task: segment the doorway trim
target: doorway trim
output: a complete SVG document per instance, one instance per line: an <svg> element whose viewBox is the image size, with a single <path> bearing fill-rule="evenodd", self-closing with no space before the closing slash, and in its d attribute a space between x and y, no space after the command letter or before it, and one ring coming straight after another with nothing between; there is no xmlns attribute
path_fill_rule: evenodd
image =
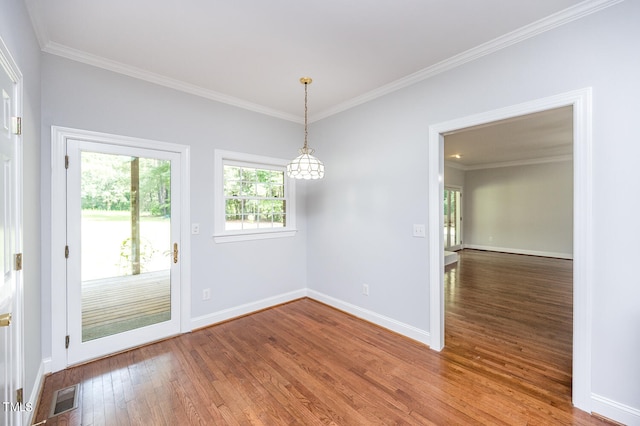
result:
<svg viewBox="0 0 640 426"><path fill-rule="evenodd" d="M429 127L428 165L429 169L428 188L429 199L428 218L429 258L430 332L431 348L437 351L444 349L444 239L441 231L443 227L444 155L444 135L460 129L565 106L573 106L573 181L574 185L573 206L573 252L574 256L573 275L573 348L572 401L574 406L591 413L591 363L593 274L592 269L593 248L592 169L592 89L588 87L532 101L435 124Z"/></svg>
<svg viewBox="0 0 640 426"><path fill-rule="evenodd" d="M9 343L15 343L16 347L11 346L8 351L14 351L16 365L11 366L17 370L15 387L12 392L25 387L25 347L24 320L25 316L24 307L24 276L22 270L16 270L12 267L15 278L15 294L13 295L12 326L15 332L15 340ZM23 136L21 132L12 135L15 153L14 162L14 169L11 177L14 182L14 189L13 199L14 207L11 213L15 215L14 223L15 240L11 250L11 260L18 253L23 253L24 247L23 234L24 230L23 203L24 179L24 161ZM23 75L4 40L0 36L0 72L5 72L14 84L12 96L15 101L15 105L11 116L24 118L23 112L24 82ZM16 425L26 424L29 420L29 414L25 410L24 414L15 414Z"/></svg>
<svg viewBox="0 0 640 426"><path fill-rule="evenodd" d="M180 183L181 202L179 206L180 212L181 255L180 282L180 333L191 332L191 276L190 253L191 249L190 238L190 146L164 142L56 126L51 127L51 250L52 254L51 271L51 372L61 371L68 366L65 339L67 328L66 260L64 256L66 241L66 227L55 224L66 224L66 178L65 159L67 140L78 139L91 142L140 147L147 149L174 152L180 154Z"/></svg>

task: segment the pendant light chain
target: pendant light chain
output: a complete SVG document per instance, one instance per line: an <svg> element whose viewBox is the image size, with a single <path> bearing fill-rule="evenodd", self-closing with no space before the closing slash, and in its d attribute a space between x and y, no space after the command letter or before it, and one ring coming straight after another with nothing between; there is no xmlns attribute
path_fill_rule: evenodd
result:
<svg viewBox="0 0 640 426"><path fill-rule="evenodd" d="M304 107L304 145L303 150L304 148L305 153L308 153L308 142L307 144L308 136L308 132L307 128L308 118L307 120L308 112L307 100L308 98L308 82L305 81L304 86L305 90Z"/></svg>

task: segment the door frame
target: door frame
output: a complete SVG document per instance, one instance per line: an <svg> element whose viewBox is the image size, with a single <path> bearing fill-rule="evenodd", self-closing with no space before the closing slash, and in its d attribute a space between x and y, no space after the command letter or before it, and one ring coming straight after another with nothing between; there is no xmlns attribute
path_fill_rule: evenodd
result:
<svg viewBox="0 0 640 426"><path fill-rule="evenodd" d="M24 388L25 380L24 333L24 304L23 281L23 271L13 270L15 282L15 293L13 297L12 327L15 333L15 343L14 354L16 358L16 389ZM13 134L13 140L15 152L13 176L15 192L13 202L15 206L13 210L16 216L14 220L15 230L15 240L11 260L15 259L15 253L23 253L23 138L21 134ZM23 117L23 76L18 66L1 36L0 39L0 72L6 72L15 85L12 95L15 101L14 113L15 117ZM28 421L31 413L25 410L16 414L15 420L17 420L19 425Z"/></svg>
<svg viewBox="0 0 640 426"><path fill-rule="evenodd" d="M456 130L546 110L573 105L573 182L574 186L573 205L574 224L573 239L574 254L573 279L573 348L572 401L574 406L587 412L591 412L591 377L592 307L591 302L593 295L593 243L592 120L592 88L590 87L528 102L435 124L429 127L428 164L429 169L428 188L429 205L428 212L429 269L430 347L438 352L444 348L444 288L443 209L444 135Z"/></svg>
<svg viewBox="0 0 640 426"><path fill-rule="evenodd" d="M173 152L180 155L180 186L181 200L179 205L180 213L181 262L180 275L180 333L191 332L191 276L190 253L191 249L190 218L190 147L185 145L77 129L56 126L52 126L51 131L51 242L51 337L51 372L61 371L68 366L67 353L65 346L65 339L67 332L67 296L66 291L67 271L64 253L66 242L66 226L55 226L55 224L66 223L67 212L66 193L66 173L65 164L66 146L69 139L78 139L90 142L139 147L146 149Z"/></svg>

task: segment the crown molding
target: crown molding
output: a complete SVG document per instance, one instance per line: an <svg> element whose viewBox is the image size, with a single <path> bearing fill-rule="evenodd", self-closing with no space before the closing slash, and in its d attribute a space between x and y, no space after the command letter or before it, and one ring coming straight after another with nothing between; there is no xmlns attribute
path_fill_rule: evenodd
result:
<svg viewBox="0 0 640 426"><path fill-rule="evenodd" d="M402 78L364 94L354 98L314 115L310 121L316 121L344 111L414 84L444 72L498 51L533 37L617 4L625 0L587 0L556 13L487 42Z"/></svg>
<svg viewBox="0 0 640 426"><path fill-rule="evenodd" d="M563 155L524 160L517 160L511 161L490 163L467 166L450 161L444 161L444 166L464 171L509 167L513 167L560 162L573 161L573 155L569 154L570 155Z"/></svg>
<svg viewBox="0 0 640 426"><path fill-rule="evenodd" d="M299 123L303 123L300 117L253 103L194 85L135 67L95 55L60 44L49 41L42 50L47 53L90 65L153 83L187 93L202 97L247 110L289 121Z"/></svg>
<svg viewBox="0 0 640 426"><path fill-rule="evenodd" d="M35 6L38 0L25 0L25 5L29 16L37 39L41 50L44 50L44 48L50 40L50 38L43 21L41 12L39 14L39 8Z"/></svg>
<svg viewBox="0 0 640 426"><path fill-rule="evenodd" d="M625 0L587 0L473 48L421 70L309 117L309 122L318 121L414 84L510 46L619 3ZM42 51L101 68L223 103L296 123L304 123L301 117L270 108L154 73L68 47L51 41L38 9L35 5L36 0L24 0Z"/></svg>

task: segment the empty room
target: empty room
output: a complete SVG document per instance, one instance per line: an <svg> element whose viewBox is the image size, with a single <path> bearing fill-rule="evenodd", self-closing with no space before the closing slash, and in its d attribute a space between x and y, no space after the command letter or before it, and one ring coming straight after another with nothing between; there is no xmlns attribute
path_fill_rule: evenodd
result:
<svg viewBox="0 0 640 426"><path fill-rule="evenodd" d="M571 396L572 373L573 217L573 111L569 106L510 118L448 133L444 141L444 222L445 276L444 281L446 342L452 357L474 354L475 370L552 399Z"/></svg>
<svg viewBox="0 0 640 426"><path fill-rule="evenodd" d="M0 288L0 424L611 424L640 424L640 339L640 287L632 267L640 256L637 184L640 179L633 99L640 94L639 3L631 0L591 0L404 2L179 2L99 2L0 0L0 63L2 70L2 223L4 282ZM571 124L571 135L542 148L519 146L514 139L476 151L449 152L451 141L465 129L488 130L488 124L550 111L563 111ZM512 264L480 255L529 259L533 264ZM500 321L513 327L507 332L489 328ZM470 286L497 292L461 293ZM444 253L461 249L454 264Z"/></svg>

